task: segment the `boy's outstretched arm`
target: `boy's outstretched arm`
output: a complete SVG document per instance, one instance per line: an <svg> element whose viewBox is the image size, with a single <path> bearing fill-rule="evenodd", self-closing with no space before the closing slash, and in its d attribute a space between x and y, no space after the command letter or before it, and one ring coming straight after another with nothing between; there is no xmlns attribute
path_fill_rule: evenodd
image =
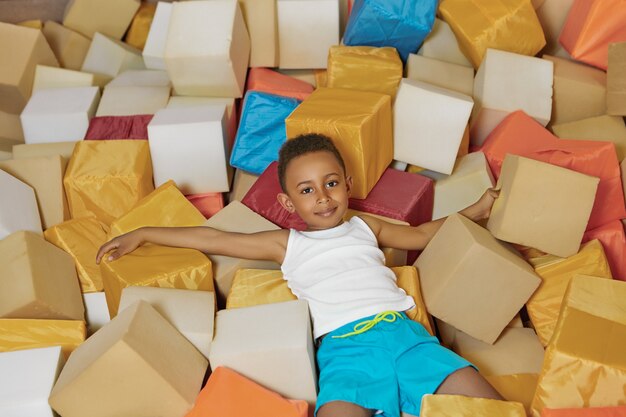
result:
<svg viewBox="0 0 626 417"><path fill-rule="evenodd" d="M445 221L445 218L440 219L428 222L415 227L394 224L369 216L362 216L362 218L373 231L377 238L379 246L407 250L423 250ZM478 221L488 218L493 204L500 192L493 189L488 189L477 202L459 212L461 214L473 221Z"/></svg>
<svg viewBox="0 0 626 417"><path fill-rule="evenodd" d="M229 256L248 259L269 260L282 263L287 245L289 230L282 229L248 234L244 233L225 232L208 227L200 226L196 227L143 227L117 237L101 246L96 257L96 263L99 263L106 253L111 252L106 260L114 260L134 250L145 243L152 243L167 246L196 249L208 254Z"/></svg>

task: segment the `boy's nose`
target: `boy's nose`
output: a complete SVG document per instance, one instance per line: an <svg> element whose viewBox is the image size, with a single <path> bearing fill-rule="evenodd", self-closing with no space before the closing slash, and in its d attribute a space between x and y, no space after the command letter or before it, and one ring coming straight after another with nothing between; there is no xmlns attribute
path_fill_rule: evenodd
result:
<svg viewBox="0 0 626 417"><path fill-rule="evenodd" d="M318 198L317 202L318 204L327 203L330 199L329 195L324 191L323 191L318 194Z"/></svg>

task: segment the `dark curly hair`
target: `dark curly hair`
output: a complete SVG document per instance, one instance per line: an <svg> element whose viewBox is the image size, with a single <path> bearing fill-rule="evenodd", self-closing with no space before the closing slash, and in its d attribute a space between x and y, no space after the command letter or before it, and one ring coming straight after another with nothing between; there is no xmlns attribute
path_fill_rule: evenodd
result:
<svg viewBox="0 0 626 417"><path fill-rule="evenodd" d="M283 191L286 192L285 175L287 167L290 161L297 157L310 153L321 151L331 152L340 164L344 172L346 172L344 160L330 138L324 135L315 133L310 134L304 134L288 140L283 144L279 151L278 168L278 174L280 185Z"/></svg>

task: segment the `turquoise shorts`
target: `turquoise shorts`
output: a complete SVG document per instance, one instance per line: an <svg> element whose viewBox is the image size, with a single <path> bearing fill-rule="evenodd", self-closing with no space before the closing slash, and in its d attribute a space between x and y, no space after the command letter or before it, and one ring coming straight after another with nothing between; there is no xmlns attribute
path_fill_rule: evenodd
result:
<svg viewBox="0 0 626 417"><path fill-rule="evenodd" d="M317 359L320 372L319 384L320 390L317 400L315 414L323 404L333 401L343 401L353 403L365 408L377 411L384 417L399 417L402 411L417 416L420 412L422 395L434 393L448 375L460 369L473 365L450 350L441 346L437 338L430 335L421 324L409 319L403 312L401 316L392 322L381 321L363 333L340 338L331 337L352 332L356 323L372 319L376 316L367 317L345 325L327 334L322 340L317 353Z"/></svg>

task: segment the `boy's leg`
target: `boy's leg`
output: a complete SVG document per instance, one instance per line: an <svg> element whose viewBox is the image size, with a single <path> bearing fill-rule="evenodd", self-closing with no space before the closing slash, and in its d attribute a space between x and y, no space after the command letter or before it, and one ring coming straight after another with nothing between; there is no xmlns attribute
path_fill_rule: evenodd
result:
<svg viewBox="0 0 626 417"><path fill-rule="evenodd" d="M317 417L371 417L373 413L372 411L352 403L341 401L331 401L320 407L317 413Z"/></svg>
<svg viewBox="0 0 626 417"><path fill-rule="evenodd" d="M437 394L443 394L462 395L474 397L502 400L504 399L473 367L465 367L454 372L447 377L435 392Z"/></svg>

